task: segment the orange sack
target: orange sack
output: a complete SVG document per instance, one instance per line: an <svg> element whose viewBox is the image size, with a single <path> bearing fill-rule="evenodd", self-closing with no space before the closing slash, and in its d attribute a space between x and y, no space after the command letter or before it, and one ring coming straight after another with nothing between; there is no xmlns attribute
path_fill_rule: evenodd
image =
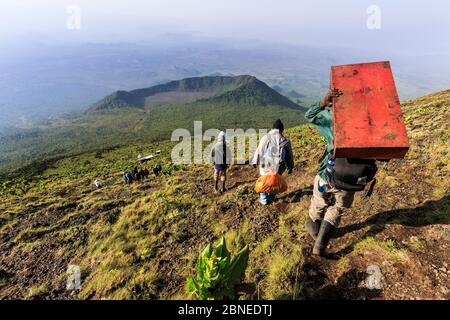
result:
<svg viewBox="0 0 450 320"><path fill-rule="evenodd" d="M270 173L260 177L256 182L255 187L255 191L258 193L269 193L276 194L284 192L287 190L287 184L285 180L280 174L276 173Z"/></svg>

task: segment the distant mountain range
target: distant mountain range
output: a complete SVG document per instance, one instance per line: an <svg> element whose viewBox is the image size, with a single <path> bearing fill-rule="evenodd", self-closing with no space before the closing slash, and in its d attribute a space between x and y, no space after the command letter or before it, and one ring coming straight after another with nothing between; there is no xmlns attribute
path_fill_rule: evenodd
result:
<svg viewBox="0 0 450 320"><path fill-rule="evenodd" d="M291 90L287 92L281 87L277 85L276 85L272 87L274 90L291 98L291 99L298 100L305 98L306 96L299 92L295 90Z"/></svg>
<svg viewBox="0 0 450 320"><path fill-rule="evenodd" d="M203 130L214 128L222 130L231 129L269 129L274 121L279 118L283 121L286 127L292 127L302 123L305 109L284 96L253 76L242 75L240 76L215 76L193 77L145 88L128 91L117 91L92 105L85 111L80 114L47 122L45 125L38 125L12 132L0 138L0 169L8 167L17 167L29 162L97 150L144 141L158 141L170 139L173 130L181 128L193 131L194 121L202 121Z"/></svg>
<svg viewBox="0 0 450 320"><path fill-rule="evenodd" d="M271 88L266 84L255 77L247 75L240 76L216 76L194 77L173 81L167 83L146 88L129 91L117 91L101 100L88 109L88 112L93 112L101 110L131 107L146 109L163 106L197 102L202 104L233 105L260 106L274 105L299 110L303 108Z"/></svg>

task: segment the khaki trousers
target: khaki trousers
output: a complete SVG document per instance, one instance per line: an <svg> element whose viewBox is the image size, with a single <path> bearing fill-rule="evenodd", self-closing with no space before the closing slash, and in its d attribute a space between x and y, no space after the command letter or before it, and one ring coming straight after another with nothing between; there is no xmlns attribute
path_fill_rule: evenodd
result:
<svg viewBox="0 0 450 320"><path fill-rule="evenodd" d="M214 181L218 181L219 180L223 182L226 181L226 173L227 169L222 169L224 170L214 170Z"/></svg>
<svg viewBox="0 0 450 320"><path fill-rule="evenodd" d="M317 174L314 181L313 195L309 209L309 216L313 221L320 220L325 220L335 227L338 226L345 209L351 207L354 197L355 192L351 191L340 190L332 188L324 192L319 192L319 180L326 184Z"/></svg>

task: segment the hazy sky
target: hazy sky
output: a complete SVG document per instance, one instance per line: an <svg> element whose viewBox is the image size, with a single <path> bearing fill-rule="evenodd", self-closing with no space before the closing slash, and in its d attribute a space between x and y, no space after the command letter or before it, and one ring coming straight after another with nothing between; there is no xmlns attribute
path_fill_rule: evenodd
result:
<svg viewBox="0 0 450 320"><path fill-rule="evenodd" d="M327 46L338 46L371 50L388 50L411 54L450 53L450 26L448 18L450 3L445 0L341 0L317 0L313 1L291 0L154 0L147 1L139 0L0 0L0 44L6 45L12 40L19 42L24 40L71 42L75 41L90 42L151 41L160 35L175 33L184 33L206 37L236 39L247 39L271 42L289 42L295 44L309 44ZM81 9L80 29L71 30L66 27L70 15L67 10L72 4ZM373 4L380 9L380 29L369 29L366 22L370 17L367 10Z"/></svg>

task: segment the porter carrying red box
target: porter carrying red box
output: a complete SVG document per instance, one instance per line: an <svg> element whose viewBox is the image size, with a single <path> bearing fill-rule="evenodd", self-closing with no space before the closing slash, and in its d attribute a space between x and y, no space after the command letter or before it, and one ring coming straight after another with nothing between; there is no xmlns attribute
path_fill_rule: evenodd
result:
<svg viewBox="0 0 450 320"><path fill-rule="evenodd" d="M337 158L391 159L403 158L408 150L409 146L406 130L400 104L391 69L390 62L382 62L355 64L349 65L332 66L330 84L331 88L340 90L343 94L334 99L333 110L334 151Z"/></svg>

